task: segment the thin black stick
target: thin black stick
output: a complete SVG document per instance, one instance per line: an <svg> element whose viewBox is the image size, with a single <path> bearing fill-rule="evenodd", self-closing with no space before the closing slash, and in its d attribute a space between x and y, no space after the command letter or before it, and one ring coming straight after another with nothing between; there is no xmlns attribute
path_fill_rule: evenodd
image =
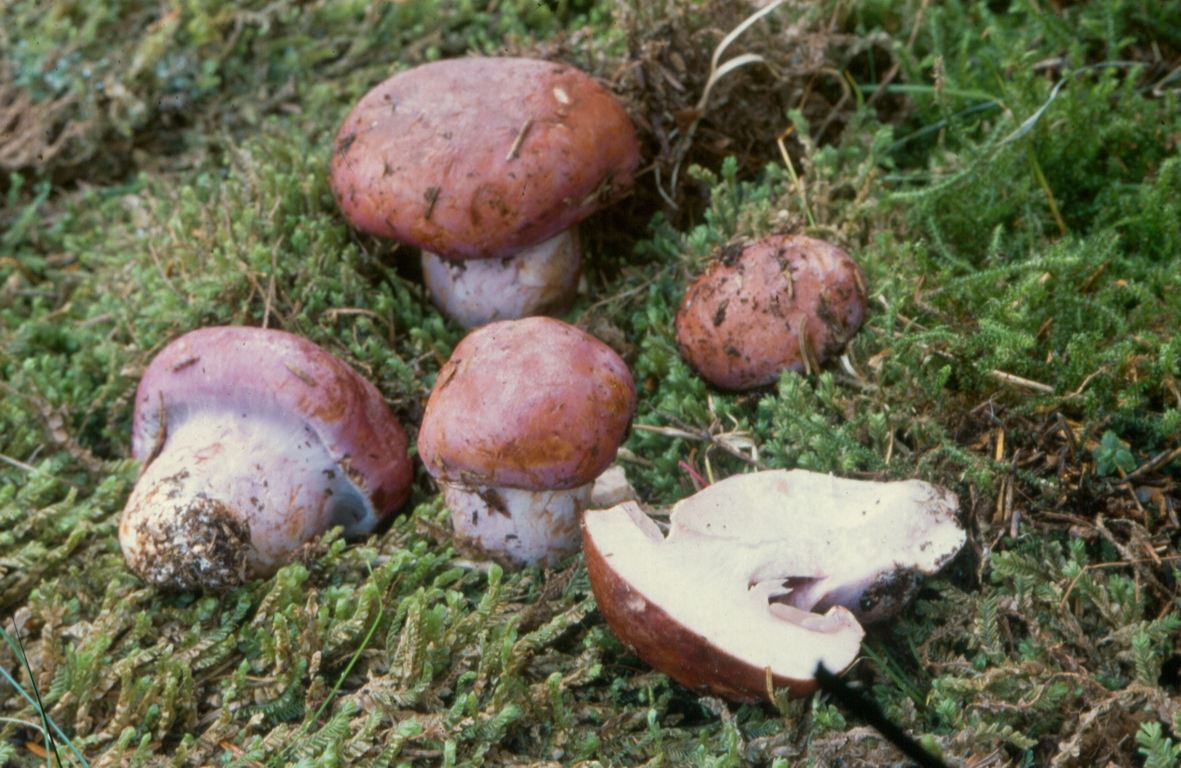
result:
<svg viewBox="0 0 1181 768"><path fill-rule="evenodd" d="M820 688L840 704L842 708L870 725L907 757L911 759L922 768L949 768L943 761L932 755L898 726L887 718L875 702L867 696L854 690L820 663L816 667L815 676Z"/></svg>

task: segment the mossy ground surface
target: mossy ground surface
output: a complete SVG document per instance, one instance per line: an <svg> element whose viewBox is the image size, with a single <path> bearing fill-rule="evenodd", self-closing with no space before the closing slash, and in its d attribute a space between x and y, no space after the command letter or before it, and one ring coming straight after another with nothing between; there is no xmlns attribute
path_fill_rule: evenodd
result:
<svg viewBox="0 0 1181 768"><path fill-rule="evenodd" d="M205 324L240 323L287 328L326 346L374 381L412 433L436 373L461 335L426 302L408 251L350 233L334 206L325 177L332 137L352 101L391 72L442 56L519 53L565 60L595 73L620 93L641 131L647 160L635 195L590 225L588 289L568 318L613 345L634 369L642 399L622 460L644 499L662 505L694 491L694 482L763 467L802 467L860 477L922 477L958 492L971 533L969 548L896 623L873 629L848 679L951 765L1176 765L1181 748L1178 484L1181 461L1181 3L1146 0L1095 2L948 0L788 2L749 29L726 54L757 53L766 59L723 76L699 111L714 46L753 9L737 0L476 0L384 2L11 2L0 11L0 622L21 648L0 644L0 700L0 764L183 765L738 765L890 765L903 759L853 716L847 718L824 697L737 707L687 691L646 667L613 638L596 611L580 557L553 571L472 569L449 548L440 499L420 469L410 505L386 531L358 544L328 536L272 578L218 595L157 593L124 569L115 535L118 517L139 469L128 457L132 391L149 358L174 336ZM671 321L687 280L726 242L773 231L799 231L842 243L867 269L872 311L843 363L750 394L719 394L697 379L676 354ZM48 757L34 690L60 732Z"/></svg>

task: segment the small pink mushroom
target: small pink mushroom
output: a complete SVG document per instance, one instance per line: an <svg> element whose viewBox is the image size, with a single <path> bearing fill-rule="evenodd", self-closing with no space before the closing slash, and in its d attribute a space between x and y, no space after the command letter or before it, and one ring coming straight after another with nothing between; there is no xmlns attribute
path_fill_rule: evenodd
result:
<svg viewBox="0 0 1181 768"><path fill-rule="evenodd" d="M682 356L703 378L721 389L742 390L773 383L784 370L817 372L821 363L840 351L861 326L866 310L866 290L863 269L844 251L829 243L804 236L772 235L733 251L729 250L687 289L676 318L676 335Z"/></svg>
<svg viewBox="0 0 1181 768"><path fill-rule="evenodd" d="M171 342L152 360L137 389L131 451L145 465L120 521L119 538L128 565L150 583L170 588L223 588L272 573L310 539L339 524L350 537L368 533L408 498L412 474L406 436L375 387L340 360L308 340L286 332L246 327L216 327L193 331Z"/></svg>

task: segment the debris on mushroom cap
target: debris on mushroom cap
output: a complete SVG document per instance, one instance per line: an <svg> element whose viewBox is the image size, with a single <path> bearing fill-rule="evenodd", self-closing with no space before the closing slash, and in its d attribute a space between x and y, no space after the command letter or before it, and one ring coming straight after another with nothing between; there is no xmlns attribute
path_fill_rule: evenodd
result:
<svg viewBox="0 0 1181 768"><path fill-rule="evenodd" d="M639 161L638 143L632 123L614 96L589 76L569 66L546 61L512 58L465 58L430 63L399 73L372 89L351 112L338 133L331 169L332 192L352 226L379 236L399 240L451 259L504 257L556 235L629 190Z"/></svg>
<svg viewBox="0 0 1181 768"><path fill-rule="evenodd" d="M667 539L634 502L583 514L584 553L595 598L612 631L644 660L687 686L746 702L768 697L768 685L787 686L795 696L815 690L814 670L820 661L833 672L844 669L855 659L863 633L859 621L876 621L898 613L916 589L920 575L934 573L953 558L967 538L956 517L958 502L952 493L920 481L876 482L843 479L794 469L728 477L673 506Z"/></svg>
<svg viewBox="0 0 1181 768"><path fill-rule="evenodd" d="M119 536L128 566L156 585L183 588L220 588L272 572L310 539L339 523L350 536L369 532L408 498L412 473L406 436L375 387L343 362L306 339L281 331L236 326L199 329L174 340L151 361L137 389L131 451L145 466L121 518Z"/></svg>
<svg viewBox="0 0 1181 768"><path fill-rule="evenodd" d="M867 301L864 274L859 265L842 250L830 244L804 236L775 235L727 252L688 288L676 318L677 341L683 357L703 378L722 389L745 389L773 383L783 371L817 372L819 365L842 348L862 325Z"/></svg>
<svg viewBox="0 0 1181 768"><path fill-rule="evenodd" d="M533 490L574 488L593 481L612 461L634 413L636 397L630 370L613 350L586 332L552 318L537 317L488 324L464 337L439 373L424 414L416 446L429 473L440 479Z"/></svg>

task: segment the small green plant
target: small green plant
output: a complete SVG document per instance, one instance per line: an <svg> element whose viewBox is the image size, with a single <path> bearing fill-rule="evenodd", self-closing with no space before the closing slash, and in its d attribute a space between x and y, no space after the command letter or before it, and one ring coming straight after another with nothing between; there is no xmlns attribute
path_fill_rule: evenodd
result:
<svg viewBox="0 0 1181 768"><path fill-rule="evenodd" d="M1147 722L1142 724L1136 734L1136 741L1139 754L1145 758L1145 768L1176 768L1181 760L1181 744L1175 743L1173 739L1164 735L1160 722Z"/></svg>
<svg viewBox="0 0 1181 768"><path fill-rule="evenodd" d="M1095 473L1101 476L1106 476L1121 472L1125 474L1131 472L1136 466L1135 459L1127 444L1114 432L1108 429L1103 435L1098 445L1093 449L1092 454L1095 461Z"/></svg>

